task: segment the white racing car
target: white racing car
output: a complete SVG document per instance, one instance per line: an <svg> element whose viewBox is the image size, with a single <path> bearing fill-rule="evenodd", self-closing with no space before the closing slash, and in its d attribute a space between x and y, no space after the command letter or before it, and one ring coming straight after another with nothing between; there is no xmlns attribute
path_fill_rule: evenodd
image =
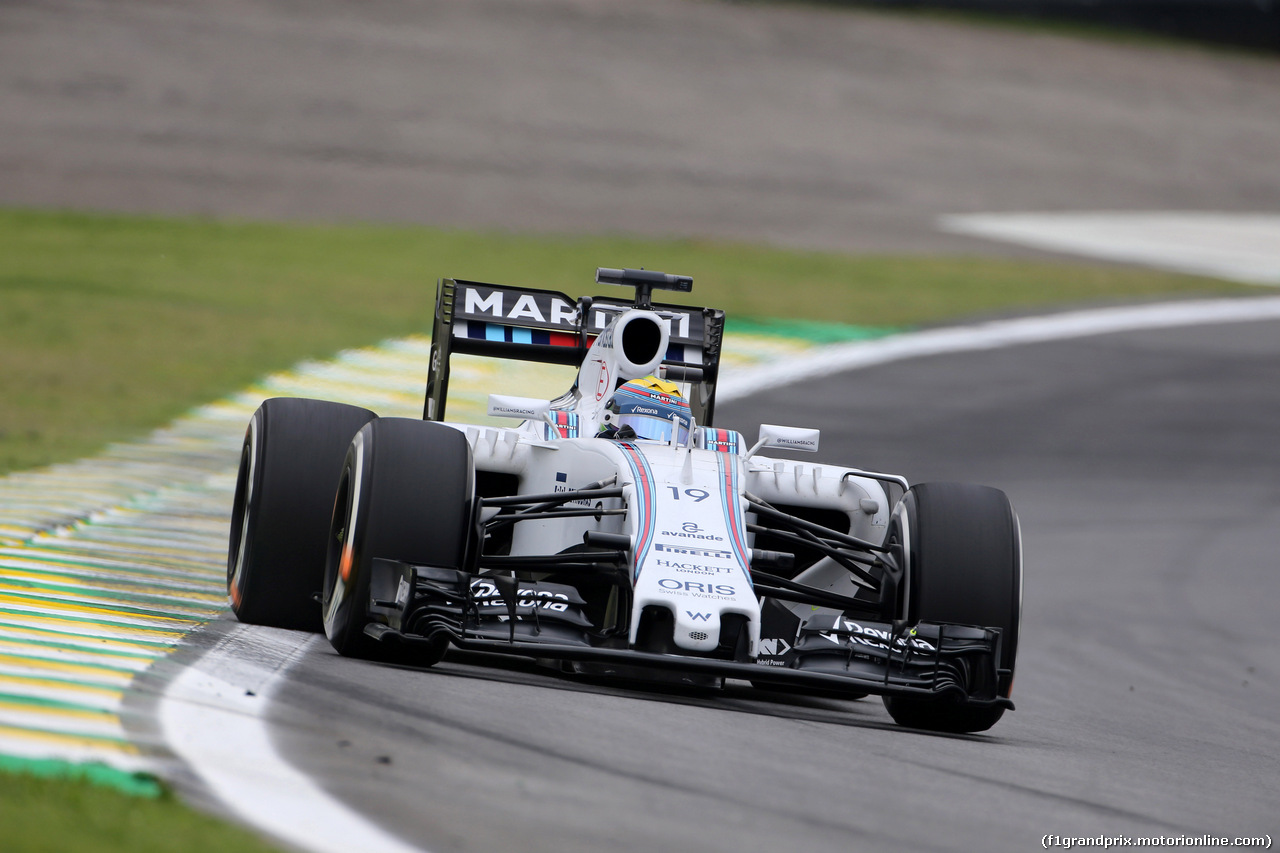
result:
<svg viewBox="0 0 1280 853"><path fill-rule="evenodd" d="M881 694L893 719L907 726L950 732L985 731L1009 708L1021 610L1022 559L1018 519L1003 492L984 486L949 483L910 485L899 476L760 455L768 449L818 450L817 430L765 425L751 447L739 433L712 427L724 313L651 301L654 289L690 291L692 279L649 271L599 269L597 283L634 287L634 299L571 297L555 292L446 279L439 282L424 419L388 418L338 402L283 398L265 400L248 425L234 501L228 561L229 598L242 622L322 630L340 654L437 663L449 647L552 661L566 671L715 686L732 677L763 688L851 695ZM444 422L451 359L456 352L578 366L574 387L554 401L491 395L489 415L514 419L510 428Z"/></svg>

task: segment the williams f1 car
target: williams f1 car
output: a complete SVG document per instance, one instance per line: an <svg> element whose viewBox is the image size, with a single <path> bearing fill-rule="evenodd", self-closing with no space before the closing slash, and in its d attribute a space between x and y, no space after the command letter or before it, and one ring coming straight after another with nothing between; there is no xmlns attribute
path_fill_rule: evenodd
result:
<svg viewBox="0 0 1280 853"><path fill-rule="evenodd" d="M235 492L228 558L228 589L232 609L243 622L323 631L339 654L435 664L450 648L536 658L572 672L713 686L741 678L760 688L852 696L881 695L893 720L910 727L953 732L985 731L1009 708L1021 612L1022 556L1018 519L1003 491L956 482L910 485L903 477L839 465L804 463L765 452L818 450L817 430L763 424L753 445L737 432L713 426L724 312L652 301L655 290L691 291L692 279L650 271L599 269L596 282L633 288L633 295L573 298L557 292L448 279L439 282L423 420L386 417L340 402L287 398L266 399L248 424ZM492 395L487 414L512 420L509 427L445 422L451 357L459 353L569 365L579 370L570 390L552 400Z"/></svg>

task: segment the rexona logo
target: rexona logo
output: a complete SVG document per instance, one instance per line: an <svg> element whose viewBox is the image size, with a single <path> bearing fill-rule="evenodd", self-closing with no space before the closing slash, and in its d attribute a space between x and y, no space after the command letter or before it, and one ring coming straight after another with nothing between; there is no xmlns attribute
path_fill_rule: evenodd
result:
<svg viewBox="0 0 1280 853"><path fill-rule="evenodd" d="M516 593L520 597L517 601L517 607L536 608L556 612L565 612L568 608L569 597L565 594L544 590L521 588ZM490 581L478 580L471 583L472 596L480 607L505 607L500 591Z"/></svg>
<svg viewBox="0 0 1280 853"><path fill-rule="evenodd" d="M655 551L673 554L729 560L733 559L732 553L728 551L700 548L695 546L675 545L664 543L655 543Z"/></svg>
<svg viewBox="0 0 1280 853"><path fill-rule="evenodd" d="M822 633L818 635L837 644L841 644L841 634L848 634L847 638L851 644L881 649L886 651L890 649L890 641L893 639L893 648L904 648L908 641L908 637L898 636L895 641L891 631L862 625L851 620L843 619L843 632ZM921 651L934 652L937 648L932 644L917 637L909 637L911 648ZM837 632L840 627L838 622L836 626Z"/></svg>
<svg viewBox="0 0 1280 853"><path fill-rule="evenodd" d="M680 572L704 575L713 575L723 573L731 573L734 569L730 567L707 566L695 563L690 563L659 559L656 562L658 566Z"/></svg>
<svg viewBox="0 0 1280 853"><path fill-rule="evenodd" d="M731 597L736 596L736 588L728 584L714 584L709 582L687 581L665 578L658 581L659 586L666 590L679 592L699 597Z"/></svg>

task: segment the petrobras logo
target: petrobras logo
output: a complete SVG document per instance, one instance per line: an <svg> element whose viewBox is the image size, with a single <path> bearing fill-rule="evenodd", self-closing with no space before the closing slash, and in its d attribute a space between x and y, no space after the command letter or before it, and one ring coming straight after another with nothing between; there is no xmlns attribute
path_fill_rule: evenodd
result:
<svg viewBox="0 0 1280 853"><path fill-rule="evenodd" d="M572 505L589 508L603 509L603 502L597 500L594 504L590 499L577 499L566 501L566 505ZM553 488L553 493L565 493L575 491L575 488L562 483L556 483Z"/></svg>
<svg viewBox="0 0 1280 853"><path fill-rule="evenodd" d="M703 565L697 563L658 559L655 563L660 567L678 572L705 575L711 575L734 572L732 567L723 567Z"/></svg>
<svg viewBox="0 0 1280 853"><path fill-rule="evenodd" d="M693 546L675 545L664 543L656 543L654 547L656 551L687 556L729 560L733 560L733 554L729 551L701 548Z"/></svg>

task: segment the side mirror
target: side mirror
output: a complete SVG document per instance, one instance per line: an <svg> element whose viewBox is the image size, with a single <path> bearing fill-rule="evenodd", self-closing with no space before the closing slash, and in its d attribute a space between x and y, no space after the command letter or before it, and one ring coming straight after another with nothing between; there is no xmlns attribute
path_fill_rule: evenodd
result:
<svg viewBox="0 0 1280 853"><path fill-rule="evenodd" d="M820 430L808 428L798 428L767 424L762 424L760 428L759 439L746 456L750 457L766 446L795 451L816 452L819 448Z"/></svg>
<svg viewBox="0 0 1280 853"><path fill-rule="evenodd" d="M533 398L491 394L488 398L487 414L492 417L511 418L515 419L544 421L550 410L550 401Z"/></svg>

